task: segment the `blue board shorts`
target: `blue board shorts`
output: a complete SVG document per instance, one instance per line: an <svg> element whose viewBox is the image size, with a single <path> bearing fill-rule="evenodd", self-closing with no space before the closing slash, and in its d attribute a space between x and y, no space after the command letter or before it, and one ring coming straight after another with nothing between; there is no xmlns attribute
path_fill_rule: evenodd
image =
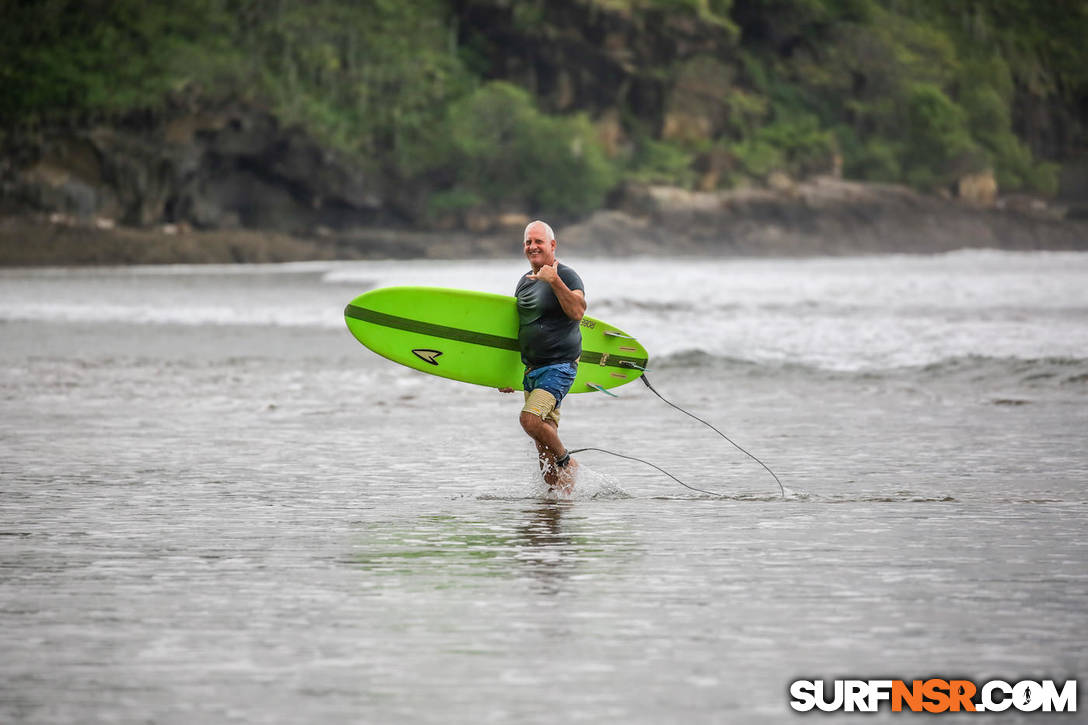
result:
<svg viewBox="0 0 1088 725"><path fill-rule="evenodd" d="M559 407L563 399L570 389L577 373L577 362L565 362L544 366L526 371L523 377L523 387L525 391L525 404L522 410L539 416L543 419L553 421L557 426L559 421Z"/></svg>

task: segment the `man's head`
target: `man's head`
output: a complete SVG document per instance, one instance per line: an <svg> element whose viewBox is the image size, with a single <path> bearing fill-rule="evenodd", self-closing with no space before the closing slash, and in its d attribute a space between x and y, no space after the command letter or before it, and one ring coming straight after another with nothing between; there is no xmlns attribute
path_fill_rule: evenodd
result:
<svg viewBox="0 0 1088 725"><path fill-rule="evenodd" d="M555 264L555 252L557 243L552 228L545 222L538 220L530 223L526 228L524 234L524 251L534 270L538 270L542 266Z"/></svg>

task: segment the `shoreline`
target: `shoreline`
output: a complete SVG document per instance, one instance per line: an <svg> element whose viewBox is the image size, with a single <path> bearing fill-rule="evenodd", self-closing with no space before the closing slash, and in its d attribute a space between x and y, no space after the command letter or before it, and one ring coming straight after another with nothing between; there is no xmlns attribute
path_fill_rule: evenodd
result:
<svg viewBox="0 0 1088 725"><path fill-rule="evenodd" d="M883 254L929 254L974 248L1013 250L1088 251L1088 220L1059 218L1013 210L976 207L948 199L921 195L900 186L867 184L820 177L784 188L697 192L670 187L628 187L615 199L612 208L597 211L579 221L555 227L563 251L584 256L811 257ZM122 227L101 219L79 220L61 215L23 214L0 217L0 267L166 264L232 264L335 260L502 258L518 251L525 215L497 215L477 231L374 227L333 230L321 227L305 237L271 230L238 229L194 230L172 223L142 228Z"/></svg>

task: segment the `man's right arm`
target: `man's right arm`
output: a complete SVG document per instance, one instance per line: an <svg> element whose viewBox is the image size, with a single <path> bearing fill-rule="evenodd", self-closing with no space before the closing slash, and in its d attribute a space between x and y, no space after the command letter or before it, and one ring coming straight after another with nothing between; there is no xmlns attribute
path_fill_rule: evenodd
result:
<svg viewBox="0 0 1088 725"><path fill-rule="evenodd" d="M544 266L534 274L527 277L531 279L538 279L549 284L565 315L576 322L581 320L586 310L586 302L583 291L579 289L570 289L558 273L558 263L554 266Z"/></svg>

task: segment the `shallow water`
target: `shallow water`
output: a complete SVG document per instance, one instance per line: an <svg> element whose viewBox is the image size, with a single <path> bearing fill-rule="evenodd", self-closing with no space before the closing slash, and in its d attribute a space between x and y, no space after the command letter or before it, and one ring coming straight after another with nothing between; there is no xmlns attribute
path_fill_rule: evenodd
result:
<svg viewBox="0 0 1088 725"><path fill-rule="evenodd" d="M651 380L663 395L711 422L769 464L787 486L784 500L769 474L709 430L635 386L567 399L562 430L567 445L599 447L646 459L715 496L692 492L640 463L588 451L574 496L556 501L536 479L529 445L518 427L516 397L402 370L359 347L342 326L342 305L370 285L417 283L509 291L521 265L508 262L339 264L246 268L0 271L0 722L763 722L792 721L787 684L797 678L962 676L971 679L1071 679L1087 670L1088 518L1088 256L978 252L931 257L712 262L634 260L619 277L601 262L572 260L590 290L590 313L623 326L651 349Z"/></svg>

